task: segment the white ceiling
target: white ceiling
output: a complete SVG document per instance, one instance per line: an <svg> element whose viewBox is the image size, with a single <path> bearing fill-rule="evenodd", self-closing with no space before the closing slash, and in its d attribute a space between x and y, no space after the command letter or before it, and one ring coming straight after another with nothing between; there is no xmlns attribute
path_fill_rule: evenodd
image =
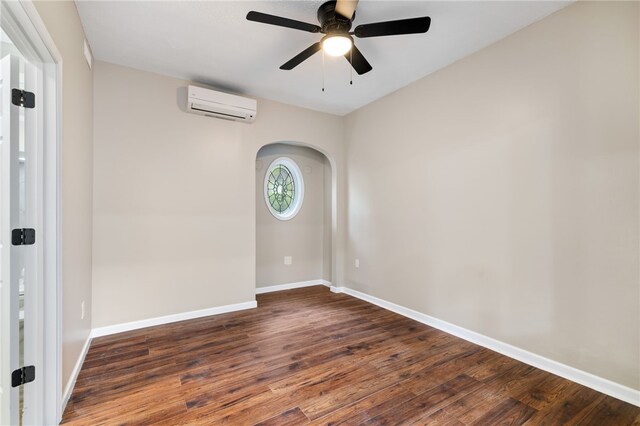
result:
<svg viewBox="0 0 640 426"><path fill-rule="evenodd" d="M253 10L317 24L316 11L323 1L78 1L77 8L96 59L202 83L226 91L260 97L340 115L348 113L460 59L568 5L568 1L386 1L360 0L354 25L427 15L432 18L431 28L426 34L356 39L356 44L374 68L362 77L353 72L353 86L349 85L350 66L344 58L325 57L325 92L322 92L322 55L318 53L290 72L279 70L279 66L319 39L321 35L246 21L246 12Z"/></svg>

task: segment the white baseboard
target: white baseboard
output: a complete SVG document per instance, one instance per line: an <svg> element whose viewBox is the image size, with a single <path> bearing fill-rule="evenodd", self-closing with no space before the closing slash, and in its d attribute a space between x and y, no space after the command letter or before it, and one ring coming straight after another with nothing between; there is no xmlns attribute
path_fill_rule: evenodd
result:
<svg viewBox="0 0 640 426"><path fill-rule="evenodd" d="M89 349L92 338L92 333L90 333L86 340L81 352L72 371L71 376L68 381L65 387L62 400L62 408L59 415L62 415L71 396L78 376L83 364Z"/></svg>
<svg viewBox="0 0 640 426"><path fill-rule="evenodd" d="M520 361L590 388L634 405L640 406L640 390L633 389L592 374L533 353L506 343L416 311L346 287L331 287L331 291L335 293L344 293L394 312L468 341L479 345Z"/></svg>
<svg viewBox="0 0 640 426"><path fill-rule="evenodd" d="M180 321L220 314L255 308L258 306L256 300L246 302L216 307L193 311L186 312L136 321L103 327L95 328L92 331L91 338L99 337L138 329Z"/></svg>
<svg viewBox="0 0 640 426"><path fill-rule="evenodd" d="M298 282L276 285L265 287L256 287L256 294L260 294L273 292L306 287L320 285L324 285L330 288L331 283L323 279L317 279L308 281Z"/></svg>

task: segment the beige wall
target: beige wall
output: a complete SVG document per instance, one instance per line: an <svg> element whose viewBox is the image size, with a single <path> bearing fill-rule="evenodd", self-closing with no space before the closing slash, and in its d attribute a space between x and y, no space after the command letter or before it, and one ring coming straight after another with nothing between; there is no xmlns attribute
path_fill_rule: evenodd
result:
<svg viewBox="0 0 640 426"><path fill-rule="evenodd" d="M256 226L255 163L257 151L264 145L282 141L302 143L316 147L335 161L338 177L343 173L343 118L259 99L257 121L251 125L183 113L184 89L189 82L97 61L94 66L95 128L94 167L93 326L97 327L254 300L256 277ZM334 232L338 235L337 257L345 245L339 237L344 223L344 204L340 203Z"/></svg>
<svg viewBox="0 0 640 426"><path fill-rule="evenodd" d="M346 137L348 144L348 231L347 286L405 306L636 389L640 389L639 189L639 65L638 2L579 2L487 48L347 116ZM360 259L360 269L353 268L355 257Z"/></svg>
<svg viewBox="0 0 640 426"><path fill-rule="evenodd" d="M36 8L63 59L62 74L61 206L62 218L62 310L62 383L65 388L91 329L92 223L93 102L92 73L83 56L84 33L74 2L36 1ZM85 318L81 320L81 304L85 301Z"/></svg>
<svg viewBox="0 0 640 426"><path fill-rule="evenodd" d="M325 155L311 148L279 144L274 144L262 148L257 154L256 173L256 286L261 287L320 279L324 279L324 268L328 266L330 275L331 262L330 239L325 242L325 214L329 215L328 226L330 227L330 210L325 210L325 200L330 198L331 186L330 173L325 187ZM302 207L295 217L286 221L279 220L270 213L264 198L264 179L271 161L284 156L291 158L300 168L304 182L304 195ZM284 256L292 256L292 265L284 265ZM325 249L325 244L329 246L328 254Z"/></svg>

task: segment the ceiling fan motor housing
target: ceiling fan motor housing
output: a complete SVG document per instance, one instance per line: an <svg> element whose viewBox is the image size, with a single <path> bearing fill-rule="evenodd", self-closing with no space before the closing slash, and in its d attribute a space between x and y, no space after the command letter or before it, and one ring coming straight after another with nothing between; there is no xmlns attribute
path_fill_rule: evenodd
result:
<svg viewBox="0 0 640 426"><path fill-rule="evenodd" d="M341 34L348 33L350 30L352 25L352 21L355 17L355 11L352 18L349 19L335 12L336 1L328 1L320 6L317 13L317 17L322 29L322 32L326 34L334 34L338 33Z"/></svg>

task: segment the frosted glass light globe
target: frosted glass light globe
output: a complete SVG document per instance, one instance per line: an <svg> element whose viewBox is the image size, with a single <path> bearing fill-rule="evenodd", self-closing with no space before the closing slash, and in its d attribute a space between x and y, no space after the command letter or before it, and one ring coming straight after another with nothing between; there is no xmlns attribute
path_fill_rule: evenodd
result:
<svg viewBox="0 0 640 426"><path fill-rule="evenodd" d="M352 41L349 37L340 35L336 35L325 38L322 43L322 47L325 52L326 53L331 56L342 56L350 50L352 46Z"/></svg>

